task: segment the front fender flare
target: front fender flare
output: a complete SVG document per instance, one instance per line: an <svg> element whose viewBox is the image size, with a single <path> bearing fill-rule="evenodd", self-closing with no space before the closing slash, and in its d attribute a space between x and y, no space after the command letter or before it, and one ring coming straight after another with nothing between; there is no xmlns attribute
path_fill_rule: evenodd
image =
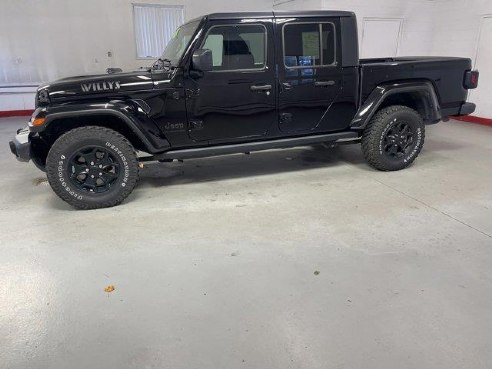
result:
<svg viewBox="0 0 492 369"><path fill-rule="evenodd" d="M46 119L44 125L37 127L30 127L31 132L42 132L48 129L53 122L59 119L76 118L99 115L110 115L119 118L126 126L134 134L139 138L146 148L149 153L156 153L164 151L170 147L169 142L156 134L159 130L146 114L138 112L134 107L124 102L112 102L112 103L64 105L47 108L43 109Z"/></svg>
<svg viewBox="0 0 492 369"><path fill-rule="evenodd" d="M377 86L372 92L359 109L356 115L350 124L350 128L356 130L361 130L365 128L373 116L377 111L381 105L389 96L400 93L418 93L424 102L424 121L429 122L433 122L438 121L442 118L438 99L434 88L431 82L427 81L417 81L413 82L409 82L385 84Z"/></svg>

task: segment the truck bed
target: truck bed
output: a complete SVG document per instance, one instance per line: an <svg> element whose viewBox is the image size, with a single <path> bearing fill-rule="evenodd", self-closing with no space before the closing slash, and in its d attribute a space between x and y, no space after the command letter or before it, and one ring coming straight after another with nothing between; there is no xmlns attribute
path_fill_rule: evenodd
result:
<svg viewBox="0 0 492 369"><path fill-rule="evenodd" d="M467 95L467 90L463 85L465 71L471 70L471 61L469 58L449 57L436 57L405 57L360 59L361 104L363 103L376 86L387 83L402 81L408 82L412 80L426 81L430 81L433 85L437 95L443 116L458 114L461 105L466 101ZM461 85L461 89L456 87Z"/></svg>

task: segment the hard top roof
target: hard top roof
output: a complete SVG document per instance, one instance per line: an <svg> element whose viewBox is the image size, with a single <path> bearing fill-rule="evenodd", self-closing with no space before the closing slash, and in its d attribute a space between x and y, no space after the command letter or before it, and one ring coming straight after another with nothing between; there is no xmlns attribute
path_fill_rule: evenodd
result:
<svg viewBox="0 0 492 369"><path fill-rule="evenodd" d="M315 11L273 11L251 12L241 12L219 13L213 13L196 18L194 20L202 19L206 17L207 19L212 20L238 19L251 18L259 19L262 18L270 18L274 17L278 18L283 17L294 17L298 18L307 17L352 17L356 15L353 12L347 11L317 10Z"/></svg>

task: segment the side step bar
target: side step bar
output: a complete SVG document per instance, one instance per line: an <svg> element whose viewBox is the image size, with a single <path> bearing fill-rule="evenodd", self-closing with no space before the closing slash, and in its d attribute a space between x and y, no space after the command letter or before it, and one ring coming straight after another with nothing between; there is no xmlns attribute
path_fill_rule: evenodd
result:
<svg viewBox="0 0 492 369"><path fill-rule="evenodd" d="M175 159L179 160L215 156L242 153L265 150L287 148L319 143L334 142L349 140L355 140L359 137L357 132L343 132L336 133L298 137L292 138L253 142L237 144L233 144L205 147L176 150L171 150L161 154L156 154L152 160L162 160L166 161Z"/></svg>

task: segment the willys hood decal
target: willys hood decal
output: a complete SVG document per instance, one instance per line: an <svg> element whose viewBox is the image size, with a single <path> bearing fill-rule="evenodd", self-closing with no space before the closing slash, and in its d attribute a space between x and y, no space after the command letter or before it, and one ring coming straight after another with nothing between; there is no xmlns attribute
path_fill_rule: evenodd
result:
<svg viewBox="0 0 492 369"><path fill-rule="evenodd" d="M82 82L81 87L82 92L86 92L109 91L116 91L120 89L121 85L120 86L120 81L104 81L102 82L83 83Z"/></svg>
<svg viewBox="0 0 492 369"><path fill-rule="evenodd" d="M170 73L160 73L157 80L154 81L152 73L143 71L86 76L71 77L62 79L40 86L37 91L47 90L50 98L56 100L60 98L65 100L70 97L76 99L78 94L80 96L101 94L106 95L113 93L122 93L136 91L145 91L165 87L162 85L163 79L169 81L170 77Z"/></svg>

